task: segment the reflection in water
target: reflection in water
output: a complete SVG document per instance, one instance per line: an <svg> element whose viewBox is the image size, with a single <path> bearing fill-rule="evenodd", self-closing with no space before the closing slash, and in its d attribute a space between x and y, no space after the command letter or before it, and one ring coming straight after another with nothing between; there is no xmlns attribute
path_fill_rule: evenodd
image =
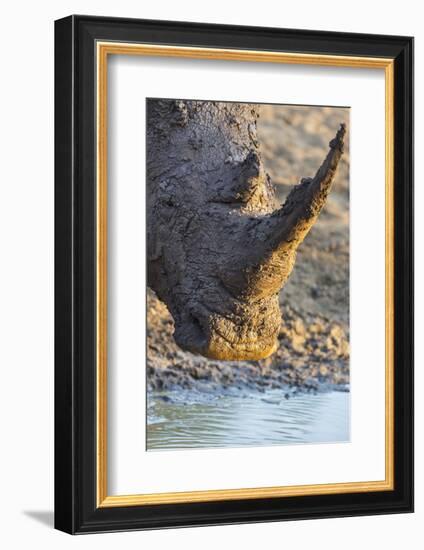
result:
<svg viewBox="0 0 424 550"><path fill-rule="evenodd" d="M251 446L278 445L284 444L342 442L349 440L349 416L350 394L346 392L329 392L315 394L302 394L291 396L280 390L268 391L264 394L257 392L242 394L210 394L187 390L165 393L157 392L149 393L147 417L147 450Z"/></svg>

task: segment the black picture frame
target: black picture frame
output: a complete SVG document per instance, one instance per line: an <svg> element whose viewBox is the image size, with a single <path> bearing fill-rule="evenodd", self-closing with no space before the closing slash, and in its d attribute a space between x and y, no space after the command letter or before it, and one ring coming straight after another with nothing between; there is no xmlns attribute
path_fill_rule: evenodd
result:
<svg viewBox="0 0 424 550"><path fill-rule="evenodd" d="M55 22L55 528L72 534L172 527L242 523L408 512L413 511L413 39L409 37L202 24L73 15ZM389 58L394 60L394 352L394 490L384 491L155 505L106 507L97 507L96 452L96 163L95 43L100 40L235 49L246 49L327 55Z"/></svg>

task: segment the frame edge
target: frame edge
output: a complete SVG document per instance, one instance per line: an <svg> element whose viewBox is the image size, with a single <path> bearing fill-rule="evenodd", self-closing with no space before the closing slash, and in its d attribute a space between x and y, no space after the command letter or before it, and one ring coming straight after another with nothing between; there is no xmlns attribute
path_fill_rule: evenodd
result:
<svg viewBox="0 0 424 550"><path fill-rule="evenodd" d="M74 95L73 91L74 77L74 17L70 16L56 21L54 27L55 42L54 63L55 70L54 89L54 129L55 137L54 164L54 209L55 243L54 247L55 283L55 349L54 386L55 390L54 425L54 449L55 461L54 484L54 528L72 534L76 532L75 475L74 417L75 399L74 395L73 318L74 299L73 288L73 208L74 142Z"/></svg>

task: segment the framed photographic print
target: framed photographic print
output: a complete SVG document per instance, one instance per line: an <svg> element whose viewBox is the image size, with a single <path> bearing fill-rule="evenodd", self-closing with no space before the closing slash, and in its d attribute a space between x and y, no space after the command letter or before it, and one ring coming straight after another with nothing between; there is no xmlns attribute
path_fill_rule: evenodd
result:
<svg viewBox="0 0 424 550"><path fill-rule="evenodd" d="M404 512L413 510L413 354L413 199L413 38L403 37L76 16L55 21L55 283L55 526L62 531L78 533Z"/></svg>

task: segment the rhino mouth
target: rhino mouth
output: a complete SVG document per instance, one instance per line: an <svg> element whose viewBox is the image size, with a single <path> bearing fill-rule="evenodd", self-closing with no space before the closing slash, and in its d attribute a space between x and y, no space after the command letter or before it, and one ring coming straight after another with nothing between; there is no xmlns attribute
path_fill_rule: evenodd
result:
<svg viewBox="0 0 424 550"><path fill-rule="evenodd" d="M232 319L216 314L205 316L195 316L190 313L190 322L186 322L181 326L176 326L174 337L178 345L183 349L195 354L199 354L211 359L227 361L254 360L263 359L273 354L278 346L279 319L277 323L267 323L266 319L262 319L257 326L250 326Z"/></svg>
<svg viewBox="0 0 424 550"><path fill-rule="evenodd" d="M217 335L202 349L192 350L197 353L205 356L211 359L227 361L258 360L268 357L274 353L278 347L278 343L275 338L266 340L230 343L219 335Z"/></svg>

